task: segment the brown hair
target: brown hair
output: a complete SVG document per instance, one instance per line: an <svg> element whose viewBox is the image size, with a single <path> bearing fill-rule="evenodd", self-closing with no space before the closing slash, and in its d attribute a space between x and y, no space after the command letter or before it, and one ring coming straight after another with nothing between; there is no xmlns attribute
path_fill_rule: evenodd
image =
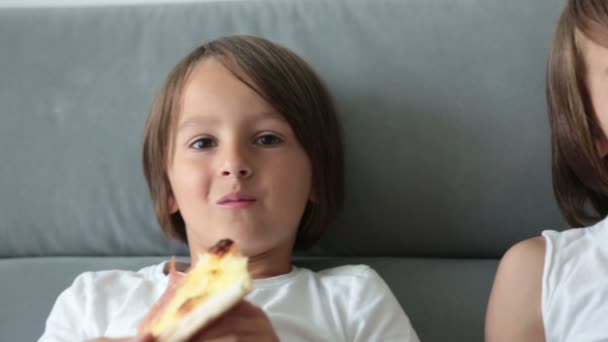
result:
<svg viewBox="0 0 608 342"><path fill-rule="evenodd" d="M344 196L344 162L342 132L332 98L322 81L308 64L289 49L259 37L238 35L216 39L196 48L179 62L169 74L152 104L144 130L143 159L144 172L157 217L163 231L167 236L187 243L185 223L180 213L169 214L168 199L171 191L167 175L167 166L172 154L172 133L182 97L182 91L192 70L200 60L212 57L217 59L240 80L249 86L267 101L287 120L307 154L312 165L313 186L317 201L308 203L299 224L296 247L309 247L317 241L342 204Z"/></svg>
<svg viewBox="0 0 608 342"><path fill-rule="evenodd" d="M552 165L554 193L563 216L570 226L587 226L604 218L608 213L608 162L597 153L595 142L605 136L599 124L594 110L586 83L587 79L585 62L580 40L581 35L594 41L598 35L608 36L608 0L569 0L557 24L548 61L546 86L548 109L552 135Z"/></svg>

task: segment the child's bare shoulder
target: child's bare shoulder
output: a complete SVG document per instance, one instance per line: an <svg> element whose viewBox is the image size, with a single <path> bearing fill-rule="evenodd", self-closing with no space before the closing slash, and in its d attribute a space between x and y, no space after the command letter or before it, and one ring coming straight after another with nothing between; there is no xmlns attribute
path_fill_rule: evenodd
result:
<svg viewBox="0 0 608 342"><path fill-rule="evenodd" d="M541 236L537 236L517 243L508 249L500 261L496 275L495 286L507 289L522 289L522 291L505 291L505 294L511 294L524 293L531 296L531 292L524 290L533 288L539 290L533 292L540 297L541 284L544 265L546 246L545 238Z"/></svg>
<svg viewBox="0 0 608 342"><path fill-rule="evenodd" d="M509 270L515 266L519 269L522 267L528 269L533 269L538 267L538 261L540 261L542 267L542 261L543 263L546 247L545 237L540 236L535 237L524 240L517 243L507 250L501 261L501 266ZM535 261L537 262L530 262Z"/></svg>
<svg viewBox="0 0 608 342"><path fill-rule="evenodd" d="M542 282L546 245L544 237L540 236L522 241L512 246L504 255L499 264L487 309L486 326L486 341L519 340L532 340L544 336L541 311Z"/></svg>

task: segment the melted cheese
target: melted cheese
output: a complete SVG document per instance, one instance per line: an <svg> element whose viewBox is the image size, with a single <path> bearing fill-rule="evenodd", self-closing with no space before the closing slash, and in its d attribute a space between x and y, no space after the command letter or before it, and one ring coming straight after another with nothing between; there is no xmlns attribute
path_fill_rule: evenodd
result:
<svg viewBox="0 0 608 342"><path fill-rule="evenodd" d="M221 257L210 254L206 254L199 257L199 262L186 275L179 285L170 301L157 321L153 323L150 330L153 335L157 336L176 321L195 307L221 291L230 285L244 278L251 282L247 267L247 258L230 254L226 254Z"/></svg>

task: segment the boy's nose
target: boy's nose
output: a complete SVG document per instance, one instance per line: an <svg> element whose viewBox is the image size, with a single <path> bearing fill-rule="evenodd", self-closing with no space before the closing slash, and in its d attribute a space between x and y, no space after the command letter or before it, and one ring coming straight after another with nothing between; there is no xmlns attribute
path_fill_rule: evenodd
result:
<svg viewBox="0 0 608 342"><path fill-rule="evenodd" d="M220 176L225 177L246 178L251 176L253 171L251 167L247 161L243 157L236 154L232 154L225 158L219 170Z"/></svg>
<svg viewBox="0 0 608 342"><path fill-rule="evenodd" d="M251 170L248 168L243 166L239 168L236 168L226 167L222 169L221 174L223 176L234 176L238 178L245 178L251 175Z"/></svg>
<svg viewBox="0 0 608 342"><path fill-rule="evenodd" d="M219 154L221 154L220 158L221 162L219 170L220 176L225 177L246 178L251 176L253 171L249 162L248 161L248 153L245 147L235 143L236 144L226 144Z"/></svg>

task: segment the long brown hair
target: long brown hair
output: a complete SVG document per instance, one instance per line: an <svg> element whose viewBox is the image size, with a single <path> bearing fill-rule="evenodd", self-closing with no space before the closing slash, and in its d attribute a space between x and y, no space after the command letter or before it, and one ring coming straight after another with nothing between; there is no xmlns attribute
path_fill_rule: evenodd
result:
<svg viewBox="0 0 608 342"><path fill-rule="evenodd" d="M569 0L558 21L548 61L546 86L548 109L552 135L552 167L554 192L561 211L567 223L573 226L587 226L604 218L608 213L608 162L599 155L596 149L596 141L605 138L594 110L587 85L587 72L581 42L581 36L592 40L599 35L608 36L608 0Z"/></svg>
<svg viewBox="0 0 608 342"><path fill-rule="evenodd" d="M317 241L342 204L344 196L344 158L342 133L335 106L329 92L321 80L307 63L290 50L268 40L253 36L236 35L220 38L199 46L181 60L170 72L152 104L144 130L143 161L144 172L159 223L167 236L187 243L185 223L180 213L169 214L168 199L171 191L167 175L167 166L172 154L172 133L182 97L182 92L189 75L198 62L206 58L216 58L239 79L264 98L287 120L311 161L313 176L313 190L318 200L307 204L299 225L296 247L308 247Z"/></svg>

